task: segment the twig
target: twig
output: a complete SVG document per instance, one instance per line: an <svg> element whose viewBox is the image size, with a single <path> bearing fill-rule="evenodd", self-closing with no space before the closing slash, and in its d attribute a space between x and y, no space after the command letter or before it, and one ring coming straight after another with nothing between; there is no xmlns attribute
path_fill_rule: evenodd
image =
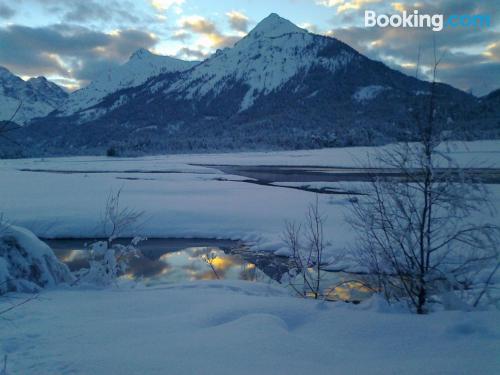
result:
<svg viewBox="0 0 500 375"><path fill-rule="evenodd" d="M38 298L39 294L36 294L32 296L17 304L15 304L3 310L0 310L0 316L10 311L27 303L33 300Z"/></svg>

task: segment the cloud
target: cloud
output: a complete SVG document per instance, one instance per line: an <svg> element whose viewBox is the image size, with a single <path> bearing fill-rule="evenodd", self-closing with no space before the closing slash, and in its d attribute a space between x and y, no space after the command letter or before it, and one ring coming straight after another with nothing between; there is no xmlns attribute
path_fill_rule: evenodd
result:
<svg viewBox="0 0 500 375"><path fill-rule="evenodd" d="M190 16L188 17L183 17L180 21L182 27L190 30L196 33L203 34L219 34L219 33L214 23L201 16Z"/></svg>
<svg viewBox="0 0 500 375"><path fill-rule="evenodd" d="M137 7L137 1L129 0L107 0L105 1L95 0L2 0L2 3L9 3L10 7L14 7L18 14L31 15L31 10L36 9L38 19L47 16L51 18L56 17L63 22L68 22L84 24L102 24L104 21L109 28L109 23L118 23L122 26L152 21L153 17Z"/></svg>
<svg viewBox="0 0 500 375"><path fill-rule="evenodd" d="M74 91L81 87L81 82L77 81L73 79L57 77L49 77L51 81L55 83L67 91L70 92Z"/></svg>
<svg viewBox="0 0 500 375"><path fill-rule="evenodd" d="M136 10L132 11L134 7L133 3L128 2L109 1L106 3L100 2L93 0L74 0L64 2L63 6L68 8L63 16L63 20L69 22L76 22L105 21L115 20L121 22L126 22L137 23L141 21L141 18L135 15Z"/></svg>
<svg viewBox="0 0 500 375"><path fill-rule="evenodd" d="M390 4L395 11L402 12L406 10L407 10L406 4L399 2L395 2Z"/></svg>
<svg viewBox="0 0 500 375"><path fill-rule="evenodd" d="M231 46L241 38L240 36L231 36L225 35L221 33L214 22L205 18L205 17L194 15L195 16L184 17L180 19L179 23L181 28L203 36L206 38L206 42L213 48L222 48L226 47Z"/></svg>
<svg viewBox="0 0 500 375"><path fill-rule="evenodd" d="M363 8L367 4L379 3L383 0L316 0L316 4L328 7L336 8L337 13L341 13L354 10L359 10Z"/></svg>
<svg viewBox="0 0 500 375"><path fill-rule="evenodd" d="M8 19L14 16L16 12L15 10L4 4L0 4L0 18L4 19Z"/></svg>
<svg viewBox="0 0 500 375"><path fill-rule="evenodd" d="M500 42L494 42L487 46L486 50L483 53L483 55L490 59L490 60L498 62L500 61Z"/></svg>
<svg viewBox="0 0 500 375"><path fill-rule="evenodd" d="M493 16L496 12L497 5L492 1L467 1L445 0L399 0L394 2L378 0L312 0L318 5L336 9L338 15L342 15L341 21L346 22L357 20L357 24L362 24L364 20L364 10L374 10L379 13L391 14L396 12L409 11L417 9L422 13L429 14L442 14L446 15L455 14L489 14ZM352 15L356 15L356 19L352 19ZM351 18L346 16L351 14Z"/></svg>
<svg viewBox="0 0 500 375"><path fill-rule="evenodd" d="M498 23L489 28L446 28L439 32L433 32L427 29L380 27L368 28L361 26L353 26L345 28L334 27L326 34L338 38L369 57L383 62L392 67L407 73L414 75L419 46L421 50L421 71L425 74L433 63L433 40L435 40L439 53L445 53L443 61L439 68L439 79L456 87L466 90L471 88L476 94L481 95L490 91L496 87L500 87L500 76L493 73L499 58L499 47L500 33ZM422 1L417 3L407 0L392 3L388 13L417 8L429 14L494 14L492 2L458 2L450 0ZM430 77L423 74L424 79Z"/></svg>
<svg viewBox="0 0 500 375"><path fill-rule="evenodd" d="M226 13L227 18L228 16L230 26L233 30L245 33L248 31L249 21L248 17L244 14L240 12L234 11L233 11Z"/></svg>
<svg viewBox="0 0 500 375"><path fill-rule="evenodd" d="M209 57L210 54L209 54L197 49L192 49L188 47L183 47L177 52L176 57L183 59L192 60L204 60Z"/></svg>
<svg viewBox="0 0 500 375"><path fill-rule="evenodd" d="M119 30L107 33L95 31L81 26L59 24L50 26L33 28L28 26L12 25L0 29L0 64L21 75L57 75L63 78L83 81L87 81L94 78L102 68L108 68L124 62L137 48L152 48L158 41L155 35L146 32L134 30Z"/></svg>
<svg viewBox="0 0 500 375"><path fill-rule="evenodd" d="M186 40L191 38L192 36L190 33L184 30L178 30L174 32L174 33L170 38L170 39L183 42Z"/></svg>
<svg viewBox="0 0 500 375"><path fill-rule="evenodd" d="M156 10L161 11L165 11L169 9L174 6L180 7L184 2L184 0L151 0L150 2L151 4Z"/></svg>
<svg viewBox="0 0 500 375"><path fill-rule="evenodd" d="M215 48L222 48L231 47L242 38L239 36L226 36L221 34L215 35L215 34L210 36L210 40L213 44L214 49Z"/></svg>
<svg viewBox="0 0 500 375"><path fill-rule="evenodd" d="M367 56L385 63L394 68L405 71L409 74L414 74L419 46L421 50L421 63L423 72L433 64L433 40L435 39L439 54L444 54L443 63L439 69L439 79L464 90L472 88L478 94L489 92L496 87L500 87L500 79L498 74L493 74L491 62L498 62L499 50L497 45L494 41L500 38L499 33L494 31L471 33L456 30L443 32L437 34L427 30L383 28L370 29L370 31L365 28L351 27L352 28L330 30L329 34L345 42ZM484 44L488 44L488 48L479 48Z"/></svg>
<svg viewBox="0 0 500 375"><path fill-rule="evenodd" d="M117 61L107 59L103 58L98 58L91 60L85 61L81 64L79 69L77 75L78 80L87 82L95 79L98 75L111 69L115 68L120 65Z"/></svg>
<svg viewBox="0 0 500 375"><path fill-rule="evenodd" d="M299 25L299 27L307 30L312 33L317 34L319 34L319 28L315 25L307 22Z"/></svg>

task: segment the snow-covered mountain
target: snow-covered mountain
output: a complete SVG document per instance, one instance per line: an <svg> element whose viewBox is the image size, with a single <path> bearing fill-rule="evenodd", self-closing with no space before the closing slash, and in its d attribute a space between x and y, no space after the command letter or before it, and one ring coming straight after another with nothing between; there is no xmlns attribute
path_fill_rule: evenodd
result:
<svg viewBox="0 0 500 375"><path fill-rule="evenodd" d="M142 84L150 78L163 73L184 71L196 65L198 62L180 60L167 56L160 56L152 53L145 49L138 49L130 58L126 63L116 68L107 70L103 72L87 86L72 93L66 102L60 109L58 116L70 115L83 109L91 107L99 102L108 95L119 90L138 86Z"/></svg>
<svg viewBox="0 0 500 375"><path fill-rule="evenodd" d="M13 74L6 68L0 66L0 120L7 120L11 118L22 101L22 104L12 121L23 124L34 118L45 116L61 105L66 99L68 95L64 90L57 85L43 77L32 78L26 81Z"/></svg>
<svg viewBox="0 0 500 375"><path fill-rule="evenodd" d="M354 55L343 51L334 59L322 58L316 59L316 52L324 47L324 43L314 43L314 36L301 28L275 14L271 14L232 48L228 48L215 54L212 58L197 67L184 79L179 80L165 88L165 94L179 92L178 97L185 99L200 98L210 93L215 96L222 92L232 80L246 84L248 88L240 104L240 110L242 111L252 106L257 96L268 94L281 86L298 73L301 69L308 70L314 62L321 65L333 72L337 68L349 62Z"/></svg>
<svg viewBox="0 0 500 375"><path fill-rule="evenodd" d="M381 63L367 58L346 44L334 38L312 34L275 14L271 14L231 48L220 50L204 61L183 70L170 70L148 79L140 79L143 83L132 88L128 82L124 88L81 106L79 111L68 116L53 114L42 120L44 133L35 141L45 152L54 153L77 152L90 153L99 152L111 146L124 153L159 153L163 152L265 149L285 149L377 144L406 139L415 126L415 109L428 102L430 84L392 69ZM451 130L466 118L466 114L478 106L478 98L444 84L437 84L437 99L440 113Z"/></svg>

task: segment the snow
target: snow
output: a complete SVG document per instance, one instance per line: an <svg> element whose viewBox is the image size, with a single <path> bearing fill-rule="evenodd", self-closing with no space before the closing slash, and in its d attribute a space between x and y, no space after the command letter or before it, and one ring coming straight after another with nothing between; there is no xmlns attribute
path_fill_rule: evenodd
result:
<svg viewBox="0 0 500 375"><path fill-rule="evenodd" d="M378 95L386 89L385 87L378 85L371 85L369 86L361 87L354 93L353 98L354 99L359 102L363 102L371 100L378 96Z"/></svg>
<svg viewBox="0 0 500 375"><path fill-rule="evenodd" d="M22 111L20 110L13 120L17 123L24 124L30 120L34 118L40 117L44 117L55 109L54 107L46 103L40 101L32 102L32 103L23 100ZM6 96L0 95L0 120L9 120L15 112L19 105L20 101L14 98Z"/></svg>
<svg viewBox="0 0 500 375"><path fill-rule="evenodd" d="M366 153L373 153L375 148L351 148L259 153L212 154L196 155L175 155L133 158L78 157L8 160L0 160L0 206L6 218L11 222L29 229L39 236L54 237L93 237L100 234L100 222L107 197L111 190L123 189L122 200L124 206L146 212L138 233L127 234L149 237L193 237L239 239L246 241L257 250L283 251L281 236L285 220L303 220L308 206L314 199L314 193L283 187L264 186L236 181L223 181L219 180L241 180L245 177L224 174L216 169L192 164L276 165L354 167L367 159ZM328 250L332 256L351 243L355 235L345 221L349 198L344 195L320 195L321 207L327 217L325 232L332 244ZM500 141L482 141L449 145L449 154L464 165L500 167ZM310 185L314 187L330 187L357 190L363 183L332 183L319 181L314 183L288 184L292 186ZM490 185L493 195L493 204L500 209L500 185ZM26 170L37 170L41 172L31 172Z"/></svg>
<svg viewBox="0 0 500 375"><path fill-rule="evenodd" d="M69 115L83 109L88 108L98 103L107 95L122 89L141 85L150 78L162 73L173 72L180 72L189 69L199 62L193 61L185 61L166 56L162 56L156 55L144 49L139 49L130 58L128 62L116 68L103 72L87 86L71 94L68 99L61 108L60 115Z"/></svg>
<svg viewBox="0 0 500 375"><path fill-rule="evenodd" d="M185 99L204 96L208 94L216 95L229 85L238 82L249 86L240 106L240 112L250 108L258 96L268 94L278 88L300 72L305 72L314 65L319 65L333 72L349 63L355 56L351 53L344 50L332 58L318 56L318 52L323 49L330 40L326 38L318 39L312 34L275 14L272 14L257 25L249 34L239 41L231 48L227 48L214 55L197 66L176 82L167 86L164 90L166 94L173 93ZM158 86L152 89L157 90Z"/></svg>
<svg viewBox="0 0 500 375"><path fill-rule="evenodd" d="M304 29L297 26L288 20L280 17L277 13L272 13L260 22L249 34L254 38L258 38L264 36L270 38L282 36L282 35L292 33L308 33L308 31Z"/></svg>
<svg viewBox="0 0 500 375"><path fill-rule="evenodd" d="M455 311L436 311L426 316L415 316L398 304L390 306L377 296L357 305L306 300L291 296L289 290L276 284L238 281L209 281L145 286L122 280L116 286L98 290L81 287L51 288L43 291L40 296L3 316L15 324L8 324L0 319L0 355L8 354L8 373L49 375L56 374L212 374L354 374L499 374L500 312L495 309L471 312ZM210 237L243 239L259 250L272 250L286 255L280 237L285 219L301 220L314 194L284 187L265 186L236 181L222 181L217 178L241 180L241 176L226 175L214 168L192 164L278 165L355 167L368 158L374 148L347 148L280 152L197 155L179 155L133 158L82 157L14 160L0 160L0 207L10 222L27 227L39 235L55 237L92 237L100 234L102 212L110 190L122 189L122 204L146 212L137 234L149 237ZM327 218L325 230L330 242L324 259L328 259L350 244L355 234L345 223L347 197L338 195L320 195L320 205ZM451 144L446 151L464 165L499 167L500 163L499 140ZM12 226L22 246L37 254L47 254L48 248L26 230ZM308 185L359 188L363 182L336 183L317 181ZM6 308L26 295L11 293L0 300L0 311ZM500 185L491 185L494 207L500 208ZM8 263L0 256L0 274L8 268ZM297 183L277 182L281 185L297 186Z"/></svg>
<svg viewBox="0 0 500 375"><path fill-rule="evenodd" d="M8 120L13 116L21 101L22 104L18 112L13 119L16 123L23 124L36 117L42 117L50 113L62 103L66 98L67 94L59 87L53 83L48 81L43 77L32 78L26 81L15 75L5 68L0 67L0 120Z"/></svg>
<svg viewBox="0 0 500 375"><path fill-rule="evenodd" d="M67 266L59 262L50 248L27 229L4 224L0 228L0 294L10 291L30 292L37 291L42 287L53 287L60 283L68 283L74 280Z"/></svg>
<svg viewBox="0 0 500 375"><path fill-rule="evenodd" d="M283 289L261 283L214 281L182 284L153 288L137 287L133 289L124 287L104 290L57 290L45 292L39 298L15 309L15 324L1 323L2 335L0 350L8 355L8 372L44 375L61 374L124 374L231 374L344 374L495 374L500 368L498 356L500 328L498 311L468 312L441 312L418 317L387 306L383 301L375 300L356 306L346 304L317 302L288 296Z"/></svg>

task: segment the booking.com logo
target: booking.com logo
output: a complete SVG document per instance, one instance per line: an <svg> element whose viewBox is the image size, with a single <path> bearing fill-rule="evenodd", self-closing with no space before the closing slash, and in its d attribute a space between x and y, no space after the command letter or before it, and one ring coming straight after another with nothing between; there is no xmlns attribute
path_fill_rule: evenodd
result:
<svg viewBox="0 0 500 375"><path fill-rule="evenodd" d="M443 14L419 14L418 9L411 12L404 11L400 14L378 14L374 11L370 10L365 10L365 27L373 27L378 26L383 28L389 26L393 27L414 28L432 28L433 31L439 31L443 30L444 26L451 27L489 27L491 24L491 17L485 14L469 15L465 14L461 15L453 14L445 18Z"/></svg>

